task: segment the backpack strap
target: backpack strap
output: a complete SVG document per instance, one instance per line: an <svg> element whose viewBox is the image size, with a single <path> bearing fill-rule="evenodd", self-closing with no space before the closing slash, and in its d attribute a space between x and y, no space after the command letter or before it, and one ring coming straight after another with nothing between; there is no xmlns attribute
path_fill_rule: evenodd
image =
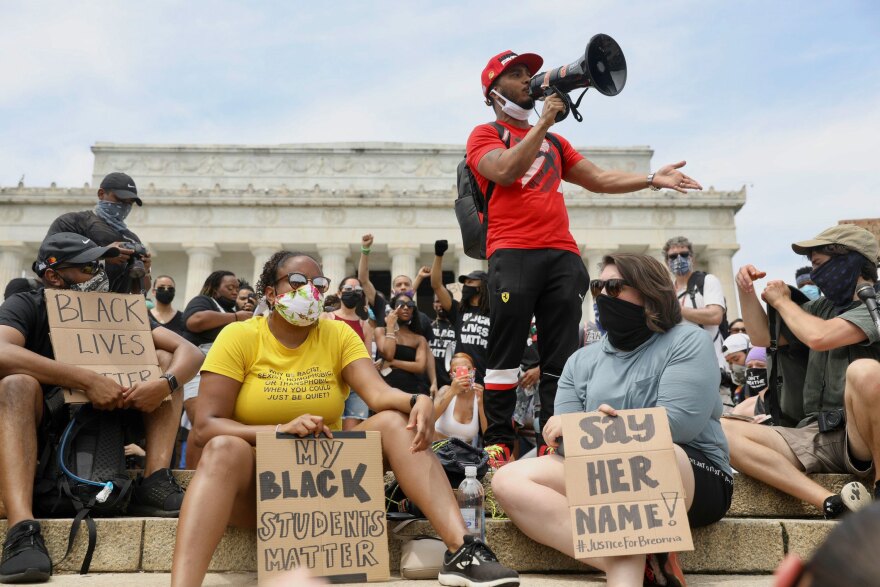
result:
<svg viewBox="0 0 880 587"><path fill-rule="evenodd" d="M499 123L494 121L489 124L495 129L506 148L510 148L510 143L511 139L509 130ZM485 218L484 222L488 220L489 200L495 188L496 183L492 181L489 181L485 195L485 208L483 212Z"/></svg>

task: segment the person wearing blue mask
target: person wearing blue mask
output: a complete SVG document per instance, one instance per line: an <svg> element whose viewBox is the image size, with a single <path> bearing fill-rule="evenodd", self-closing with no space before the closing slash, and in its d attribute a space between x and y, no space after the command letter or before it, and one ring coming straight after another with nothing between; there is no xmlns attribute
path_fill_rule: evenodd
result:
<svg viewBox="0 0 880 587"><path fill-rule="evenodd" d="M135 181L128 175L121 172L114 172L105 176L97 193L98 201L93 210L65 213L54 220L47 233L47 237L60 232L67 232L84 235L100 246L109 246L119 249L121 255L105 261L105 270L110 280L110 291L118 293L141 293L149 290L151 283L150 277L151 259L149 252L139 254L135 249L131 248L131 244L142 245L139 237L127 227L126 221L135 203L140 207L144 204L138 195Z"/></svg>
<svg viewBox="0 0 880 587"><path fill-rule="evenodd" d="M812 267L806 266L797 270L795 275L797 288L811 300L818 299L821 295L821 293L818 286L814 284L811 278Z"/></svg>

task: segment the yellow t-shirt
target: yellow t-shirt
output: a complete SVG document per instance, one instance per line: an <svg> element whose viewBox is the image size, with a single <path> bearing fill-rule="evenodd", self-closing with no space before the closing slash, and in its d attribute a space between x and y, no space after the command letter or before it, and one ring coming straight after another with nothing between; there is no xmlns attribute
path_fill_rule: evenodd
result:
<svg viewBox="0 0 880 587"><path fill-rule="evenodd" d="M305 413L323 417L326 424L333 430L341 430L341 420L349 390L342 378L342 369L354 360L368 357L364 344L351 327L341 321L320 320L300 347L293 349L283 346L270 332L267 318L256 317L243 322L233 323L223 328L206 357L202 370L226 376L242 383L232 418L247 425L266 425L286 423Z"/></svg>

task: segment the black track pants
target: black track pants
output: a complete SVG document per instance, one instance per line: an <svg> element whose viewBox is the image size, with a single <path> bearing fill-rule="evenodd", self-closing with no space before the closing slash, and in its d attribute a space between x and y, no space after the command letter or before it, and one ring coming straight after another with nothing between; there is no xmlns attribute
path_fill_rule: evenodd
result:
<svg viewBox="0 0 880 587"><path fill-rule="evenodd" d="M520 364L525 347L532 315L536 320L538 349L541 361L541 376L539 390L541 403L540 420L542 426L552 416L558 380L567 359L576 350L582 303L589 285L589 276L580 256L571 252L553 249L501 249L495 251L489 260L489 292L491 296L491 320L488 343L488 357L485 383L484 404L488 425L484 439L486 445L503 443L512 448L515 436L512 424Z"/></svg>

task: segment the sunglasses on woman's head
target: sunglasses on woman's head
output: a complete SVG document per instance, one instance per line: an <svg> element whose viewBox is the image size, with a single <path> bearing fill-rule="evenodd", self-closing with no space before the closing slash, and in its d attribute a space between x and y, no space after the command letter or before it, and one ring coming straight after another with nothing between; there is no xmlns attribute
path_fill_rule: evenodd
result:
<svg viewBox="0 0 880 587"><path fill-rule="evenodd" d="M667 258L670 260L674 260L678 258L679 257L681 257L685 259L689 258L690 254L690 252L685 251L685 252L669 254L668 253Z"/></svg>
<svg viewBox="0 0 880 587"><path fill-rule="evenodd" d="M288 275L277 280L276 284L286 279L292 288L295 290L305 285L309 282L322 293L325 293L328 289L330 284L330 280L323 276L317 276L311 279L299 272L288 273Z"/></svg>
<svg viewBox="0 0 880 587"><path fill-rule="evenodd" d="M100 264L98 260L82 264L78 264L60 265L52 268L56 270L71 268L77 268L83 273L90 275L95 275L102 269Z"/></svg>
<svg viewBox="0 0 880 587"><path fill-rule="evenodd" d="M404 307L412 309L416 307L415 303L411 301L399 301L395 304L395 308L402 308Z"/></svg>
<svg viewBox="0 0 880 587"><path fill-rule="evenodd" d="M595 298L604 290L609 297L618 297L624 286L629 285L624 279L617 279L601 280L597 279L590 282L590 289L591 295Z"/></svg>

